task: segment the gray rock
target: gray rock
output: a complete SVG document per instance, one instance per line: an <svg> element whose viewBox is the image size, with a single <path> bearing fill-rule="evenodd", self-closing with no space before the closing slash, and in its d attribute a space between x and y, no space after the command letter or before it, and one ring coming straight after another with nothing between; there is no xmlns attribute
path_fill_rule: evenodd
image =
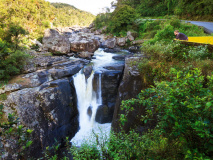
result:
<svg viewBox="0 0 213 160"><path fill-rule="evenodd" d="M106 40L102 43L102 45L103 47L113 49L116 45L116 38L111 38Z"/></svg>
<svg viewBox="0 0 213 160"><path fill-rule="evenodd" d="M85 39L83 39L79 41L75 41L71 42L71 46L70 50L73 52L83 52L87 51L93 53L98 49L100 45L99 41L95 39L91 39L87 40Z"/></svg>
<svg viewBox="0 0 213 160"><path fill-rule="evenodd" d="M82 69L84 65L89 63L89 61L87 60L69 60L69 61L62 62L64 61L60 61L60 63L52 63L52 68L48 69L42 69L38 70L35 72L26 74L19 77L21 80L22 88L29 88L36 87L44 83L59 79L66 77L69 77L77 73Z"/></svg>
<svg viewBox="0 0 213 160"><path fill-rule="evenodd" d="M126 56L127 55L118 55L111 57L116 60L120 60L124 61Z"/></svg>
<svg viewBox="0 0 213 160"><path fill-rule="evenodd" d="M101 29L99 29L95 31L94 34L96 35L100 35L102 33Z"/></svg>
<svg viewBox="0 0 213 160"><path fill-rule="evenodd" d="M7 92L13 92L18 90L22 88L22 85L15 83L14 84L10 84L2 86L0 89L0 94L3 94Z"/></svg>
<svg viewBox="0 0 213 160"><path fill-rule="evenodd" d="M108 66L102 67L108 70L117 70L122 71L124 68L124 64L117 64L119 65Z"/></svg>
<svg viewBox="0 0 213 160"><path fill-rule="evenodd" d="M117 45L120 46L125 46L127 38L125 37L121 37L123 38L117 38Z"/></svg>
<svg viewBox="0 0 213 160"><path fill-rule="evenodd" d="M5 102L4 112L7 113L16 112L20 118L21 123L25 125L28 128L33 129L33 143L29 150L28 154L32 157L37 158L41 156L42 151L44 151L47 146L52 146L56 140L60 143L64 143L65 137L69 137L70 140L75 134L79 128L78 123L78 113L77 108L73 102L76 97L74 95L68 79L62 79L47 83L35 88L29 88L14 92L9 95L8 96L7 102Z"/></svg>
<svg viewBox="0 0 213 160"><path fill-rule="evenodd" d="M97 110L95 118L95 121L102 124L105 123L110 123L112 120L113 110L111 110L108 106L104 105L100 105Z"/></svg>
<svg viewBox="0 0 213 160"><path fill-rule="evenodd" d="M93 70L93 66L89 65L91 66L86 66L83 70L83 72L87 80L89 78Z"/></svg>
<svg viewBox="0 0 213 160"><path fill-rule="evenodd" d="M83 28L81 31L85 33L91 33L90 29L88 28Z"/></svg>
<svg viewBox="0 0 213 160"><path fill-rule="evenodd" d="M89 119L91 119L92 113L92 107L90 105L87 110L87 113L89 117Z"/></svg>
<svg viewBox="0 0 213 160"><path fill-rule="evenodd" d="M127 33L127 37L130 41L134 41L137 36L137 33L135 32L128 31Z"/></svg>
<svg viewBox="0 0 213 160"><path fill-rule="evenodd" d="M121 126L119 119L121 114L125 114L126 112L125 110L121 110L120 106L122 101L127 99L136 98L136 97L141 91L141 90L146 88L147 87L142 76L141 75L138 69L132 62L137 63L143 59L145 57L142 55L133 55L129 57L126 57L125 61L125 65L124 74L121 82L119 86L116 103L112 122L112 129L116 132L122 131L121 130L120 126ZM133 106L134 110L129 112L128 116L127 117L127 121L123 127L121 128L126 132L130 131L130 129L134 129L137 131L141 130L142 127L144 131L148 129L152 129L156 124L156 121L152 121L148 123L145 126L141 121L141 116L146 114L145 113L145 107L144 107L140 104L136 104Z"/></svg>
<svg viewBox="0 0 213 160"><path fill-rule="evenodd" d="M59 32L53 29L47 29L45 32L42 42L43 44L43 50L48 51L50 51L57 54L61 54L59 53L65 54L70 52L70 44L69 40L65 37L59 34Z"/></svg>
<svg viewBox="0 0 213 160"><path fill-rule="evenodd" d="M85 52L81 52L77 55L81 58L90 58L95 54L87 51Z"/></svg>

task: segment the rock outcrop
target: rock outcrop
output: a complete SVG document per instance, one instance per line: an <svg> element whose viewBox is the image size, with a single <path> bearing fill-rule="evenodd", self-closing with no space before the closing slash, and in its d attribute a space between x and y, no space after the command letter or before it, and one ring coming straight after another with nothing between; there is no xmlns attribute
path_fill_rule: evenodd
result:
<svg viewBox="0 0 213 160"><path fill-rule="evenodd" d="M81 39L83 40L75 41L71 41L71 46L70 50L73 52L90 52L94 53L99 47L100 44L98 40L94 39Z"/></svg>
<svg viewBox="0 0 213 160"><path fill-rule="evenodd" d="M123 38L117 38L117 45L120 46L125 46L127 38L126 40L126 37L121 37Z"/></svg>
<svg viewBox="0 0 213 160"><path fill-rule="evenodd" d="M33 143L29 150L29 158L36 157L34 158L39 158L47 146L51 146L55 143L55 139L61 143L65 143L64 139L68 136L70 140L75 134L79 128L78 123L78 113L75 102L75 95L71 86L68 78L58 80L42 84L41 86L33 88L28 88L14 92L9 95L5 104L5 112L8 113L12 112L16 112L20 118L21 123L29 128L33 129Z"/></svg>
<svg viewBox="0 0 213 160"><path fill-rule="evenodd" d="M130 41L134 41L137 36L137 33L135 32L128 31L127 33L127 37Z"/></svg>
<svg viewBox="0 0 213 160"><path fill-rule="evenodd" d="M121 126L119 119L120 119L120 114L126 114L125 110L121 110L120 106L122 100L128 100L126 99L136 98L136 96L140 93L142 89L146 88L145 84L137 68L138 67L133 66L131 62L139 62L142 58L143 60L143 55L135 56L136 55L128 57L127 57L125 61L125 68L123 77L119 87L117 97L114 114L113 117L112 126L113 130L117 132L121 131L120 125ZM155 122L149 123L145 125L146 124L141 123L140 118L141 120L140 116L145 114L144 106L140 105L134 105L134 110L129 113L127 117L127 121L123 127L122 129L127 133L130 129L134 129L140 132L141 130L141 132L149 128L149 129L154 127L152 126L155 126Z"/></svg>
<svg viewBox="0 0 213 160"><path fill-rule="evenodd" d="M102 42L102 46L105 48L110 48L111 49L115 48L116 44L116 38L112 38L108 39Z"/></svg>
<svg viewBox="0 0 213 160"><path fill-rule="evenodd" d="M73 60L63 57L58 57L52 56L48 58L39 54L38 54L32 63L35 67L35 72L20 75L12 79L8 85L1 87L0 94L7 93L7 100L1 102L4 106L4 112L7 116L8 113L17 113L17 115L20 119L20 122L28 128L33 129L33 143L29 149L28 156L36 158L39 158L47 146L52 146L55 142L55 138L58 142L63 144L66 137L72 138L78 130L78 114L76 98L74 86L72 80L72 76L80 71L84 65L89 63L89 61L81 59L82 60ZM8 153L8 157L15 155L13 149L13 143L9 141L4 147ZM46 62L43 61L39 62L36 61L40 59L46 59Z"/></svg>
<svg viewBox="0 0 213 160"><path fill-rule="evenodd" d="M55 30L51 29L47 29L44 34L43 41L42 39L43 46L43 50L48 51L50 51L57 54L65 54L70 52L70 44L69 40L65 37L59 34L59 32Z"/></svg>
<svg viewBox="0 0 213 160"><path fill-rule="evenodd" d="M93 33L87 28L84 28L77 31L73 28L66 27L66 28L47 29L45 32L42 42L43 42L43 45L40 45L40 51L49 51L55 54L70 54L70 52L80 53L83 52L88 52L93 53L98 49L100 45L100 41L104 41L99 37L103 37L101 35L97 36ZM81 57L85 58L89 58L86 56L81 56Z"/></svg>
<svg viewBox="0 0 213 160"><path fill-rule="evenodd" d="M102 96L102 101L103 105L99 106L97 111L95 120L100 123L108 123L112 122L113 114L115 106L117 93L118 93L118 87L120 83L122 76L124 65L125 64L122 64L114 66L109 66L103 67L107 70L103 71L102 72L101 76L102 82L101 80ZM96 73L94 79L94 83L96 83L92 86L96 86L97 82L99 78L99 73Z"/></svg>
<svg viewBox="0 0 213 160"><path fill-rule="evenodd" d="M102 124L105 123L110 123L112 121L112 117L114 110L113 111L112 107L109 107L105 105L100 105L97 110L95 118L95 121Z"/></svg>

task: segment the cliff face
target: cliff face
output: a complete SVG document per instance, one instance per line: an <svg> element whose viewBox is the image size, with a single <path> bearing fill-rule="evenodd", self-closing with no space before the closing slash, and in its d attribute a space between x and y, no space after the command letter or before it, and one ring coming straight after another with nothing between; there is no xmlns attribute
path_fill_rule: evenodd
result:
<svg viewBox="0 0 213 160"><path fill-rule="evenodd" d="M48 146L54 145L55 139L59 142L63 143L66 137L72 138L78 129L78 113L77 108L75 102L75 95L73 89L70 84L68 78L65 78L54 81L45 83L38 87L32 88L28 88L18 91L14 92L9 95L5 106L8 111L13 108L13 112L16 112L20 118L20 121L26 126L33 129L33 144L30 150L29 155L33 157L40 157L43 150Z"/></svg>
<svg viewBox="0 0 213 160"><path fill-rule="evenodd" d="M80 71L83 66L90 62L86 60L71 60L65 57L61 57L34 55L36 57L25 69L26 74L20 75L11 80L10 84L5 86L0 89L0 94L7 94L7 100L3 101L4 107L4 111L6 115L9 113L16 113L20 120L21 124L33 130L32 136L33 138L33 142L29 150L28 155L30 157L39 158L47 146L52 146L56 141L63 144L66 137L72 138L79 129L78 116L78 112L76 102L76 95L72 80L72 76ZM4 148L9 153L8 157L14 159L13 154L18 152L13 149L13 143L8 140L8 144Z"/></svg>
<svg viewBox="0 0 213 160"><path fill-rule="evenodd" d="M142 58L143 60L143 55L132 55L134 56L126 57L125 62L125 67L123 77L118 89L118 93L116 101L115 109L114 111L112 125L112 129L116 132L120 132L122 128L126 133L127 132L131 129L135 129L139 132L141 132L155 125L154 121L150 123L145 125L140 120L140 116L145 114L145 111L143 106L135 103L134 110L129 113L127 117L127 121L123 127L121 128L121 124L119 120L120 118L120 114L125 114L126 112L125 110L121 110L120 106L122 102L122 100L127 100L132 98L136 98L137 96L141 91L141 90L146 88L146 86L143 79L138 70L138 68L133 65L133 62L139 62Z"/></svg>

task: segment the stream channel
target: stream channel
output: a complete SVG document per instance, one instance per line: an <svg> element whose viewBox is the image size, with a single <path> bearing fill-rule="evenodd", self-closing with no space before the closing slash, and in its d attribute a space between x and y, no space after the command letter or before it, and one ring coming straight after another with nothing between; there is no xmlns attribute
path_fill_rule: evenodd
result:
<svg viewBox="0 0 213 160"><path fill-rule="evenodd" d="M80 72L73 76L74 84L76 92L77 98L77 105L79 113L79 125L80 129L72 139L71 141L74 145L79 146L86 141L89 145L91 143L95 143L97 135L100 139L106 140L110 133L111 127L111 123L105 123L101 124L95 121L96 114L97 108L103 104L102 95L102 81L104 81L102 74L106 70L105 67L107 66L124 65L124 60L116 60L114 57L128 54L128 51L122 51L118 53L106 53L103 49L99 48L94 54L94 58L89 65L85 66ZM91 74L85 77L84 69L87 67L93 68L91 70ZM95 82L94 80L95 74L97 77ZM96 87L94 87L94 82L96 83Z"/></svg>

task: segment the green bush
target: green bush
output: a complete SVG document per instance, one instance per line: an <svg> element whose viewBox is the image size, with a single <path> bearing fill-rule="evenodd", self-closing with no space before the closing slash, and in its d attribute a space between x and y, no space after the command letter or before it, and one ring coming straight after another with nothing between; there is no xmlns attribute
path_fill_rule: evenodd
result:
<svg viewBox="0 0 213 160"><path fill-rule="evenodd" d="M12 155L13 156L17 158L15 159L23 159L23 156L28 153L27 152L28 148L31 146L32 142L32 135L33 130L28 129L22 125L21 125L19 120L17 116L15 114L11 114L5 115L3 112L3 105L0 105L0 131L1 142L2 142L8 147L11 145L10 151ZM5 148L4 149L2 145L0 145L0 149L1 155L5 154L3 152ZM7 117L7 118L4 117L8 116Z"/></svg>
<svg viewBox="0 0 213 160"><path fill-rule="evenodd" d="M4 41L3 41L0 39L0 74L0 80L6 80L10 78L10 77L21 73L23 67L26 62L26 59L29 58L29 55L19 50L12 52L10 48L10 44L9 44Z"/></svg>
<svg viewBox="0 0 213 160"><path fill-rule="evenodd" d="M112 33L118 34L118 33L122 31L126 31L126 32L132 28L127 26L132 26L134 22L137 18L138 16L134 9L132 7L125 5L123 6L122 6L116 9L114 13L112 13L112 14L109 25L107 30Z"/></svg>
<svg viewBox="0 0 213 160"><path fill-rule="evenodd" d="M213 124L211 123L213 120L213 113L212 109L213 103L213 75L208 76L208 82L209 83L205 84L204 76L201 75L201 71L199 69L180 71L174 70L176 69L171 69L170 73L166 75L172 80L169 82L167 81L157 82L155 87L150 88L143 91L139 94L138 99L133 99L127 103L123 102L123 107L126 109L131 108L131 105L136 104L143 106L146 106L147 114L142 116L142 120L146 123L153 118L153 115L158 114L158 123L155 129L162 134L160 135L168 139L169 146L174 139L178 143L183 144L181 150L185 152L182 153L183 158L196 158L204 158L212 155L213 151ZM180 155L175 155L177 159L182 158L178 156Z"/></svg>

